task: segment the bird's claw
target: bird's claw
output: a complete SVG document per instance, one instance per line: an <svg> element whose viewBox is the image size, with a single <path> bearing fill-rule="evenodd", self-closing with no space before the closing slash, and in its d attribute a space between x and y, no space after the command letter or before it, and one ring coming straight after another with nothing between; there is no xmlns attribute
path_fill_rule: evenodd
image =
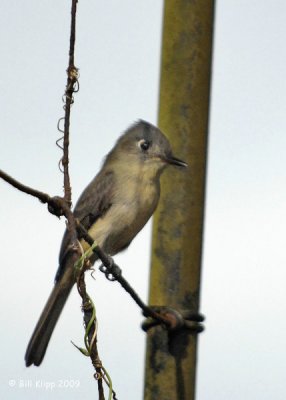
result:
<svg viewBox="0 0 286 400"><path fill-rule="evenodd" d="M105 264L101 264L100 268L99 266L99 270L105 274L106 279L107 279L110 281L116 281L121 276L122 272L121 270L111 257L109 255L108 259L108 263Z"/></svg>

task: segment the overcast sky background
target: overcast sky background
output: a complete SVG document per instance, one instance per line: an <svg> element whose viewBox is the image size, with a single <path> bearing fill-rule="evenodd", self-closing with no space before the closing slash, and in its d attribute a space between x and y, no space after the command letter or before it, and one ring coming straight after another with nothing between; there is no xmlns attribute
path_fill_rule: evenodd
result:
<svg viewBox="0 0 286 400"><path fill-rule="evenodd" d="M286 86L285 73L286 3L281 0L217 0L216 13L206 215L201 310L206 316L206 331L200 335L198 365L197 400L204 400L285 400L286 345L285 236L286 196L285 161L286 137ZM24 366L24 356L27 343L51 289L57 265L58 250L65 225L47 212L44 205L0 181L0 256L2 268L0 299L2 307L0 315L1 343L1 397L7 399L61 399L96 398L97 385L94 381L91 363L71 345L70 340L82 346L83 334L79 295L73 292L62 315L41 368ZM99 169L103 157L110 149L121 132L136 119L142 118L156 124L157 119L162 17L163 1L141 0L98 1L78 1L76 64L80 69L80 92L75 96L71 124L71 175L74 201ZM54 143L60 135L56 128L58 118L63 115L61 99L65 89L70 17L70 1L31 1L2 0L0 18L1 73L0 78L0 168L26 184L53 194L61 194L62 178L57 166L61 153ZM140 329L141 313L117 283L107 282L102 274L96 271L96 281L89 279L89 290L96 304L99 326L99 350L103 363L110 374L119 399L130 400L142 398L145 335ZM123 267L124 275L142 296L147 299L150 235L150 222L126 252L116 257L116 261ZM35 387L37 381L58 384L60 379L81 384L78 388L56 388L52 391ZM31 388L21 388L22 382L31 383Z"/></svg>

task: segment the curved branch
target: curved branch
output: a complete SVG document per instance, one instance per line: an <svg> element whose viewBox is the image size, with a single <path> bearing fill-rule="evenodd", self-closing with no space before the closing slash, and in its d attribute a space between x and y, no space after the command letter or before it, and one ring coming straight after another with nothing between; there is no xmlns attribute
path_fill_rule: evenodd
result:
<svg viewBox="0 0 286 400"><path fill-rule="evenodd" d="M23 184L13 178L2 170L0 170L0 177L8 183L10 184L17 189L25 193L37 198L43 203L47 203L50 201L51 197L47 194L43 192L37 190Z"/></svg>

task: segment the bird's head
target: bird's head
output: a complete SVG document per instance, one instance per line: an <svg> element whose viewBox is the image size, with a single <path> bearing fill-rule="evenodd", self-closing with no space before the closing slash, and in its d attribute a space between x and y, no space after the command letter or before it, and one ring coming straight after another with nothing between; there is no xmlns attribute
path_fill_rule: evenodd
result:
<svg viewBox="0 0 286 400"><path fill-rule="evenodd" d="M143 169L153 176L159 176L166 166L171 165L182 167L187 167L187 163L177 158L173 155L170 143L164 134L156 127L149 123L142 120L140 120L126 130L124 134L119 138L115 146L109 155L108 158L119 161L125 161L125 166L132 168L137 167Z"/></svg>

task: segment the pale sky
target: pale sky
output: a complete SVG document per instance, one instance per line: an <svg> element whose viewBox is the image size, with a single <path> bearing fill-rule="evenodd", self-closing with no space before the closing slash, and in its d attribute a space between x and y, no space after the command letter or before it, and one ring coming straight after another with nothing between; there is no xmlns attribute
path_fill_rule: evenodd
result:
<svg viewBox="0 0 286 400"><path fill-rule="evenodd" d="M208 169L207 200L201 302L201 311L206 317L206 330L199 338L197 400L285 400L286 345L284 340L286 329L285 252L286 186L285 171L286 125L285 118L286 90L285 70L286 6L283 0L217 0ZM66 305L41 367L26 368L24 362L25 350L33 329L52 287L64 223L49 214L43 204L0 181L0 256L2 264L2 285L0 295L1 356L0 393L4 399L60 399L97 398L97 389L90 360L81 355L70 343L83 344L83 331L79 297L75 290ZM80 92L75 96L71 124L71 175L74 201L97 172L104 156L111 148L121 132L139 117L156 124L157 120L162 16L162 0L147 0L78 1L76 64L80 71ZM58 137L57 121L63 114L61 98L65 87L69 34L70 2L2 0L0 18L1 73L0 78L1 133L0 138L0 168L26 184L52 194L62 194L62 177L57 166L61 154L55 143ZM145 334L140 330L141 313L117 283L107 282L100 272L96 272L96 281L88 279L89 291L95 301L99 325L99 350L102 361L110 374L119 399L130 400L143 398L143 379ZM126 252L115 257L127 278L144 300L148 297L150 222ZM61 380L67 382L68 388L60 387ZM53 390L44 387L50 384L56 384Z"/></svg>

